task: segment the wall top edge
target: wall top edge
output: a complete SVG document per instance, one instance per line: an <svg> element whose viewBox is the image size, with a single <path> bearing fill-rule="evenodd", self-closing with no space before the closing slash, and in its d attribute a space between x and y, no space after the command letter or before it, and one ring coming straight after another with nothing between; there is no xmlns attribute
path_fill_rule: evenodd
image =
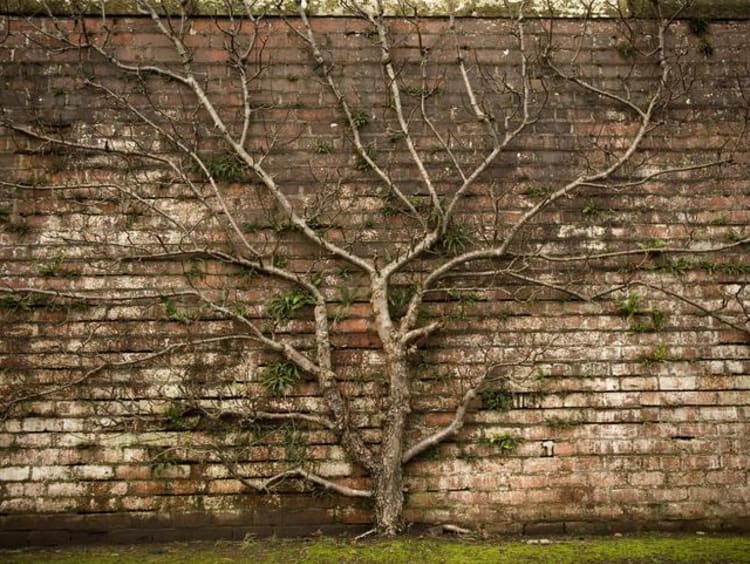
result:
<svg viewBox="0 0 750 564"><path fill-rule="evenodd" d="M655 3L661 3L662 13L687 18L730 19L750 19L750 1L746 0L383 0L385 14L390 16L417 15L425 17L438 17L452 14L462 17L516 17L521 9L526 17L582 18L655 17ZM178 14L183 10L193 16L219 16L252 14L257 15L293 15L297 13L299 1L304 3L308 14L316 16L352 16L351 0L0 0L0 14L35 15L107 14L114 16L145 15L145 4L153 4L159 12ZM358 6L374 11L378 0L358 0Z"/></svg>

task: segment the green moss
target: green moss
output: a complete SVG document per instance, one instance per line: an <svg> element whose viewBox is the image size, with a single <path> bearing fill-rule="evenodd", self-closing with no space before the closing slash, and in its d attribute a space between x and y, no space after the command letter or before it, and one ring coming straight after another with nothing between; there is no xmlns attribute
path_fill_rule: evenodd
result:
<svg viewBox="0 0 750 564"><path fill-rule="evenodd" d="M720 537L708 536L654 536L590 539L555 539L548 545L530 545L518 540L479 543L417 538L404 538L355 543L327 538L310 541L301 540L289 541L272 539L243 542L195 543L177 543L157 546L81 548L41 550L0 551L0 560L9 564L28 564L43 561L49 564L198 564L222 562L251 562L255 564L285 562L312 564L338 564L342 563L379 564L385 562L392 564L419 562L423 564L462 564L543 563L566 564L609 563L717 563L721 562L750 563L750 537Z"/></svg>

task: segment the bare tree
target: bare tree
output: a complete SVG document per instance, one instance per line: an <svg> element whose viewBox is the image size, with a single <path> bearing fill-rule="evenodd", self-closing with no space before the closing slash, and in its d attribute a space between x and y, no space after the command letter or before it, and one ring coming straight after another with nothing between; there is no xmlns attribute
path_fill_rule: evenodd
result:
<svg viewBox="0 0 750 564"><path fill-rule="evenodd" d="M418 455L458 435L471 413L520 393L537 398L556 362L545 331L502 332L494 339L504 303L573 305L622 319L623 331L655 332L665 324L663 312L651 304L663 301L747 336L749 300L745 274L729 267L750 237L727 226L718 238L703 231L661 238L597 230L597 200L641 193L675 178L702 180L706 172L732 168L732 149L744 140L748 109L746 87L739 80L727 89L740 108L730 142L678 157L665 151L668 134L691 118L673 107L690 96L695 44L680 30L679 11L640 21L623 18L610 52L619 51L621 72L611 77L583 58L592 41L585 21L577 34L558 33L555 20L525 20L522 5L513 18L497 21L507 63L468 43L461 18L427 24L405 4L402 18L386 18L382 2L346 0L341 4L359 20L348 35L352 51L336 45L304 8L282 20L261 17L250 2L216 20L194 19L184 6L164 14L160 2L138 0L138 8L152 20L152 44L142 53L128 42L127 30L102 12L100 17L5 20L6 37L21 36L76 72L61 77L59 96L92 104L69 115L30 89L2 113L2 124L20 150L48 167L44 176L0 180L13 257L48 257L30 284L23 270L0 272L3 306L27 317L49 309L63 320L89 320L64 350L80 359L61 376L4 383L5 418L39 399L73 398L84 385L100 391L105 424L139 431L180 420L196 433L188 448L222 464L247 487L265 492L284 480L298 479L343 495L372 499L376 531L391 535L403 530L405 469ZM235 439L248 425L263 423L332 432L358 475L349 479L320 476L299 447L278 472L260 479L246 475L228 440L205 430L215 424ZM143 401L146 383L131 381L122 395L116 375L159 361L192 373L164 382L162 401ZM37 238L16 208L29 198L78 209L72 225L46 225ZM417 365L421 356L452 342L465 349L447 381L424 383ZM416 389L443 388L449 417L437 423L415 406ZM702 265L729 275L713 299L685 290ZM565 116L565 102L573 99L602 107L582 135ZM561 163L528 162L524 142L570 149L570 161ZM288 71L286 90L274 66L274 51L285 43L300 59L301 76ZM131 334L109 333L110 321L152 319L159 311L163 322L145 322ZM581 228L554 233L549 226L575 208ZM212 370L210 354L231 355L237 371ZM310 91L320 98L320 111L294 101ZM373 397L379 412L351 406L365 394ZM380 61L378 78L361 72L360 61ZM313 386L313 394L291 394L299 386ZM95 207L106 215L86 216Z"/></svg>

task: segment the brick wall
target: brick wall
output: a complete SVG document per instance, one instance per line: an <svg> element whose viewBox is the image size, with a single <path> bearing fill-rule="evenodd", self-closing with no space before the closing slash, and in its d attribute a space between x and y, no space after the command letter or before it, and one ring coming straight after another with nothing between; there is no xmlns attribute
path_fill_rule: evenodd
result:
<svg viewBox="0 0 750 564"><path fill-rule="evenodd" d="M220 217L205 210L217 202L199 171L183 167L195 190L163 164L126 151L176 158L178 152L135 117L122 101L174 131L212 165L221 192L244 232L272 261L299 273L322 271L321 286L330 300L335 366L356 422L368 442L380 441L379 397L384 390L378 338L372 328L365 281L288 230L257 179L236 167L195 99L167 79L127 77L98 54L65 48L53 37L57 23L76 40L71 21L6 19L0 52L4 123L26 124L47 136L101 148L88 151L32 138L9 126L0 128L0 287L43 290L0 294L0 375L6 407L0 426L0 544L147 539L365 529L371 520L370 505L288 480L266 495L251 491L239 479L265 479L303 459L321 475L353 487L368 486L362 470L348 461L331 431L301 425L273 428L210 410L235 401L252 410L268 396L261 374L276 358L249 340L229 339L243 328L178 292L190 288L222 294L261 322L279 284L201 256L147 260L133 257L177 249L190 236L207 245L228 249L237 240ZM413 522L456 523L495 532L580 532L654 527L746 528L750 514L748 291L747 245L718 252L670 254L659 249L723 247L750 236L750 161L744 129L748 125L750 24L746 21L712 22L706 35L678 21L670 41L679 50L680 78L669 84L676 95L614 187L589 186L555 203L526 226L514 249L580 254L651 248L605 260L552 263L531 259L520 272L547 285L507 276L462 280L455 290L432 293L425 314L447 322L413 357L413 433L450 422L463 389L488 358L511 361L537 352L542 376L535 385L514 388L511 380L473 404L464 430L407 466L407 518ZM524 212L555 189L622 150L635 131L634 116L616 99L597 96L551 75L537 55L551 36L556 61L575 56L581 78L640 103L656 87L659 69L628 48L628 27L614 21L560 20L548 37L548 21L530 21L526 34L536 121L482 174L457 214L468 238L454 240L462 248L494 236L501 239ZM415 228L354 150L340 110L299 38L283 20L269 19L258 26L247 145L264 160L285 194L332 239L381 260L407 247ZM456 45L464 53L481 102L510 109L515 101L503 83L517 87L521 60L510 20L459 19L455 38L442 18L419 23L393 21L394 54L418 149L442 189L449 190L457 175L430 129L419 120L420 47L430 47L428 110L463 164L477 163L487 146L456 65ZM364 143L418 204L426 197L392 115L380 54L365 23L351 18L319 18L312 21L347 98L368 121L361 129ZM242 123L241 94L227 61L228 20L196 19L187 35L195 70L222 114L234 127ZM112 19L109 46L120 60L178 66L173 49L148 18ZM262 406L326 412L317 384L303 375L302 381ZM313 330L309 308L301 308L290 322L263 328L308 348ZM454 249L443 249L397 277L394 284L405 289ZM590 296L622 284L628 287L589 302L559 288L564 286ZM201 342L147 359L149 354L189 340ZM681 171L648 177L660 167L679 167ZM84 21L103 40L100 20ZM691 169L694 164L727 159L722 165Z"/></svg>

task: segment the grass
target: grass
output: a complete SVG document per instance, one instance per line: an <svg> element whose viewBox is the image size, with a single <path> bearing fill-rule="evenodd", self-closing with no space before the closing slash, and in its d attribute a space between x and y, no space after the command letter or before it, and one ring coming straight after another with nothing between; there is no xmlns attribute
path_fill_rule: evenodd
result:
<svg viewBox="0 0 750 564"><path fill-rule="evenodd" d="M586 539L556 538L549 544L532 544L516 539L477 543L423 538L365 541L357 543L347 540L324 538L313 540L290 540L268 539L239 542L203 542L154 545L49 549L25 549L0 551L0 560L6 564L164 564L208 564L229 562L330 564L350 563L354 564L405 563L418 562L422 564L542 563L559 564L612 563L750 563L750 536L660 536L593 538Z"/></svg>

